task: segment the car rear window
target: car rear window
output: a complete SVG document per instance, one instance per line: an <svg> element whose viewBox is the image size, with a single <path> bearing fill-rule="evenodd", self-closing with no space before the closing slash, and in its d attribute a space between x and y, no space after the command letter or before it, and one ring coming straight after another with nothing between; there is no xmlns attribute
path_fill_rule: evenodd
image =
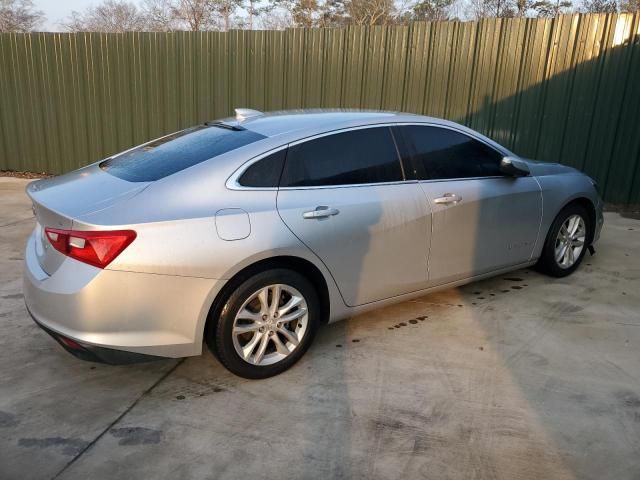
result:
<svg viewBox="0 0 640 480"><path fill-rule="evenodd" d="M103 170L119 178L132 182L148 182L158 180L207 160L254 142L266 137L247 129L239 130L213 125L202 125L180 131L134 149L117 157L105 160L99 165Z"/></svg>

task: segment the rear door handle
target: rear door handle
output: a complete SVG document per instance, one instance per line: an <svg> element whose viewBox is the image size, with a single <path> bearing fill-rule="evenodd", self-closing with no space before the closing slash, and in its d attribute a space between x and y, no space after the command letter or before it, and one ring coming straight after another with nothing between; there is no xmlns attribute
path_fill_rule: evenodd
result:
<svg viewBox="0 0 640 480"><path fill-rule="evenodd" d="M326 206L318 206L315 210L309 211L303 213L303 219L316 219L325 218L339 214L339 210L337 209Z"/></svg>
<svg viewBox="0 0 640 480"><path fill-rule="evenodd" d="M452 193L446 193L441 197L435 198L434 201L435 204L455 204L459 203L462 199L460 196Z"/></svg>

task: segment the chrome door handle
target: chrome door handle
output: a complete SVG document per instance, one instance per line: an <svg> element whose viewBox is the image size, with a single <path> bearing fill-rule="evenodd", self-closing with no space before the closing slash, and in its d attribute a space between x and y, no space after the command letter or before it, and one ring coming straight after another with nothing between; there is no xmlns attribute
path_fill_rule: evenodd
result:
<svg viewBox="0 0 640 480"><path fill-rule="evenodd" d="M439 198L434 199L434 203L437 204L455 204L459 203L462 199L461 197L455 194L450 193L446 193L441 197L437 197Z"/></svg>
<svg viewBox="0 0 640 480"><path fill-rule="evenodd" d="M303 219L316 219L325 218L339 214L339 209L331 208L327 206L318 206L315 210L309 211L303 213Z"/></svg>

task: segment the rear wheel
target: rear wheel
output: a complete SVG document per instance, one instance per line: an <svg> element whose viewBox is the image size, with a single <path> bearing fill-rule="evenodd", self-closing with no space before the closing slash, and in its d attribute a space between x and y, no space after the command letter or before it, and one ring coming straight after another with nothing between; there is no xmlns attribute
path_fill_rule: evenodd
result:
<svg viewBox="0 0 640 480"><path fill-rule="evenodd" d="M538 266L541 271L555 277L564 277L576 270L581 262L586 252L591 233L592 227L588 213L585 208L577 204L568 206L560 212L554 221L549 231Z"/></svg>
<svg viewBox="0 0 640 480"><path fill-rule="evenodd" d="M216 328L210 331L206 340L208 345L217 355L223 365L234 374L247 378L264 378L279 374L289 368L301 358L313 340L320 318L319 300L314 288L306 278L298 273L287 269L275 269L260 273L242 283L227 299L223 307Z"/></svg>

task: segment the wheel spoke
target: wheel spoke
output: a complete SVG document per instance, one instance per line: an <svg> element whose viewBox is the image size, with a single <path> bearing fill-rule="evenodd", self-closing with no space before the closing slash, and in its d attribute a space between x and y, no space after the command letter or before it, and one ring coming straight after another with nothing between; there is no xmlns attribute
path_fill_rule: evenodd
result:
<svg viewBox="0 0 640 480"><path fill-rule="evenodd" d="M565 244L562 244L561 248L557 249L556 252L556 260L558 263L562 263L566 253L567 247Z"/></svg>
<svg viewBox="0 0 640 480"><path fill-rule="evenodd" d="M290 310L296 307L302 303L303 299L300 297L296 296L292 296L288 302L277 310L280 317L282 317L287 314Z"/></svg>
<svg viewBox="0 0 640 480"><path fill-rule="evenodd" d="M236 318L239 319L246 320L250 320L256 322L260 322L262 317L259 313L255 313L250 311L246 308L244 308L238 313Z"/></svg>
<svg viewBox="0 0 640 480"><path fill-rule="evenodd" d="M584 237L580 237L582 238L577 238L573 240L572 241L572 246L576 247L583 246L584 244Z"/></svg>
<svg viewBox="0 0 640 480"><path fill-rule="evenodd" d="M251 323L253 324L249 324L235 325L233 328L233 332L235 335L239 335L251 332L255 332L258 331L261 325L257 323Z"/></svg>
<svg viewBox="0 0 640 480"><path fill-rule="evenodd" d="M572 222L570 230L570 235L574 236L579 227L581 222L581 217L580 217L576 215L572 217Z"/></svg>
<svg viewBox="0 0 640 480"><path fill-rule="evenodd" d="M295 346L297 346L299 342L297 335L293 332L283 327L278 330L279 333L283 334L287 339L287 340Z"/></svg>
<svg viewBox="0 0 640 480"><path fill-rule="evenodd" d="M271 290L272 290L271 304L269 306L269 314L272 315L277 311L279 305L279 301L281 296L281 289L280 285L274 285Z"/></svg>
<svg viewBox="0 0 640 480"><path fill-rule="evenodd" d="M242 355L244 359L248 361L252 354L256 346L260 341L264 334L257 331L248 343L242 347Z"/></svg>
<svg viewBox="0 0 640 480"><path fill-rule="evenodd" d="M272 337L272 339L276 347L277 352L282 354L286 356L290 354L291 353L290 351L282 341L277 334Z"/></svg>
<svg viewBox="0 0 640 480"><path fill-rule="evenodd" d="M260 304L260 314L267 314L269 310L268 297L268 288L263 288L258 294L257 296L259 300Z"/></svg>
<svg viewBox="0 0 640 480"><path fill-rule="evenodd" d="M566 224L563 224L560 230L559 235L560 238L566 238L569 234L569 232Z"/></svg>
<svg viewBox="0 0 640 480"><path fill-rule="evenodd" d="M265 335L262 336L258 350L257 350L253 360L256 365L260 364L260 363L264 357L269 341L269 336L265 334Z"/></svg>
<svg viewBox="0 0 640 480"><path fill-rule="evenodd" d="M307 313L306 308L300 307L295 311L289 314L279 318L279 322L287 323L300 318L304 316Z"/></svg>

